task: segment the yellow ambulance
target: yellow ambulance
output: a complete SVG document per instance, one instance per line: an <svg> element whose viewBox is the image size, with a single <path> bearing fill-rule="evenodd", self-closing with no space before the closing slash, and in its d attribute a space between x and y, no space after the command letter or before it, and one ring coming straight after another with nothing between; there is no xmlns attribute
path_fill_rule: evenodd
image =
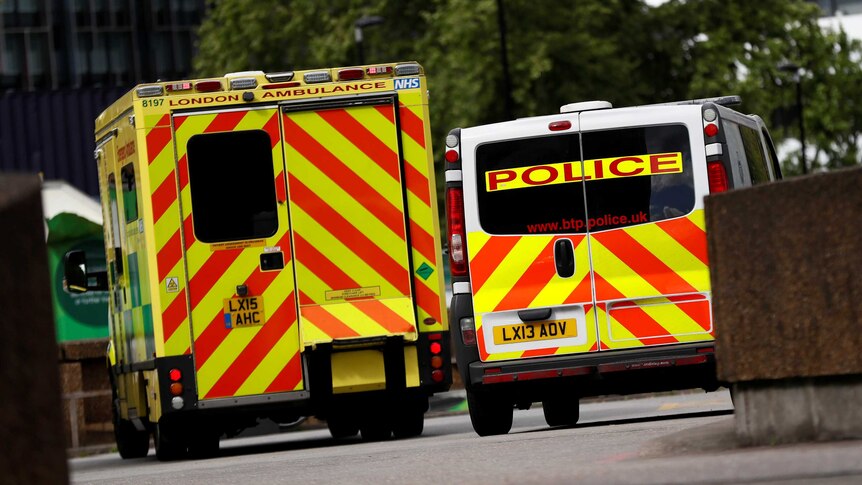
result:
<svg viewBox="0 0 862 485"><path fill-rule="evenodd" d="M105 223L107 271L88 270L83 253L67 254L66 279L70 291L105 290L110 293L111 340L109 366L114 395L115 432L120 453L124 458L146 456L151 433L159 460L208 455L217 451L220 437L233 435L265 418L285 424L310 415L325 419L334 438L360 434L367 440L420 435L429 395L448 389L451 381L448 323L441 296L444 290L425 75L419 63L406 62L289 72L241 72L214 78L160 82L137 86L103 112L95 122L96 151Z"/></svg>
<svg viewBox="0 0 862 485"><path fill-rule="evenodd" d="M505 434L511 429L514 407L524 409L540 401L549 426L576 424L579 398L607 394L623 394L699 387L715 390L714 341L703 197L711 193L771 181L781 176L771 139L760 117L742 114L728 107L740 101L736 96L667 104L613 109L608 102L597 101L565 105L558 114L452 130L446 140L447 211L452 289L450 319L459 331L453 340L459 371L466 387L470 414L475 431L481 435Z"/></svg>

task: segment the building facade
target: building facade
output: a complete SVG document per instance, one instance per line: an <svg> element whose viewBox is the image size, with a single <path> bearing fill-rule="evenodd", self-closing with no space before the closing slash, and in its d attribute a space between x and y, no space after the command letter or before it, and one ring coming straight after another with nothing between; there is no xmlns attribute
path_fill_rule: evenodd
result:
<svg viewBox="0 0 862 485"><path fill-rule="evenodd" d="M197 29L205 13L207 0L0 0L0 161L0 171L41 172L46 179L64 179L91 195L97 195L96 172L92 157L94 147L92 137L94 117L116 98L136 84L155 80L184 78L190 75Z"/></svg>

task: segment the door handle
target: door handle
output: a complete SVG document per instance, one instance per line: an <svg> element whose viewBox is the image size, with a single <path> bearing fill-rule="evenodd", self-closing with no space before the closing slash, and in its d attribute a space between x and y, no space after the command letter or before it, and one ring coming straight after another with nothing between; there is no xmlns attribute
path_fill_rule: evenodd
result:
<svg viewBox="0 0 862 485"><path fill-rule="evenodd" d="M575 269L574 249L571 240L567 239L558 239L554 245L554 256L556 268L556 271L559 277L566 278L573 276Z"/></svg>

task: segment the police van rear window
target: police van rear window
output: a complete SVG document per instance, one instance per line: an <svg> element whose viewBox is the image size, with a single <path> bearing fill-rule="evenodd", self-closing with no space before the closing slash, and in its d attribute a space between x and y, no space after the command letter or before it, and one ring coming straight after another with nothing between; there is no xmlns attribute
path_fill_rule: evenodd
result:
<svg viewBox="0 0 862 485"><path fill-rule="evenodd" d="M687 128L681 125L658 125L503 141L480 145L477 150L479 219L483 230L492 234L545 234L578 233L611 229L677 217L688 213L695 207L691 155Z"/></svg>
<svg viewBox="0 0 862 485"><path fill-rule="evenodd" d="M242 131L194 135L189 139L187 150L194 230L197 240L208 243L265 238L275 234L278 226L273 164L270 137L265 131L259 130Z"/></svg>

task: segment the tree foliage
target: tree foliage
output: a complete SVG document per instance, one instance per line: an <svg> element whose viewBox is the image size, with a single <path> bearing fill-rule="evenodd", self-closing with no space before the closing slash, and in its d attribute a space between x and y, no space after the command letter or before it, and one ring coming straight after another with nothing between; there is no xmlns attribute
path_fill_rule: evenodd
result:
<svg viewBox="0 0 862 485"><path fill-rule="evenodd" d="M384 23L364 29L366 62L417 60L427 69L432 98L431 108L435 147L450 128L556 112L561 104L602 98L620 106L731 94L743 95L743 111L762 115L777 141L799 137L798 123L773 124L773 112L793 113L796 91L792 76L777 69L783 62L800 66L809 165L815 153L818 167L829 168L859 163L862 126L862 46L842 33L825 30L818 24L818 6L801 0L672 0L652 8L642 0L213 0L200 32L196 69L202 77L243 70L270 71L352 65L358 63L353 22L365 15L382 15ZM509 68L503 69L498 8L502 4ZM785 163L787 173L798 173L798 151ZM511 92L512 114L506 109L507 83Z"/></svg>

